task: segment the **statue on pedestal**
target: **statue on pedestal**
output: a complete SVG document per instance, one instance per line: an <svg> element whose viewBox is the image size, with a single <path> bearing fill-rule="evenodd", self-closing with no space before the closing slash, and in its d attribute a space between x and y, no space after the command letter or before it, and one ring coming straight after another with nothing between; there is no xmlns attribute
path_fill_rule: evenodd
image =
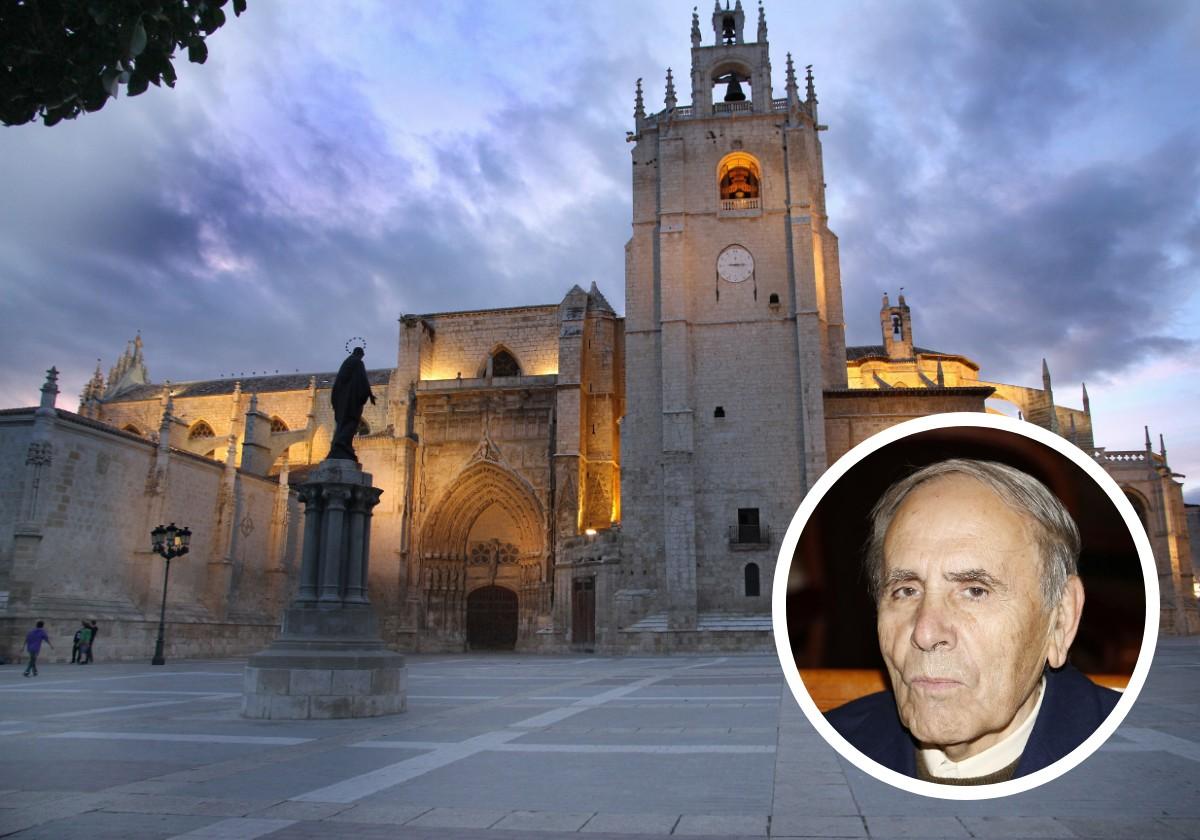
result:
<svg viewBox="0 0 1200 840"><path fill-rule="evenodd" d="M353 446L353 439L360 426L363 408L368 399L375 405L375 397L371 389L364 362L364 347L356 346L340 367L333 384L331 398L336 424L329 453L326 458L358 461Z"/></svg>
<svg viewBox="0 0 1200 840"><path fill-rule="evenodd" d="M357 462L352 444L367 399L374 401L363 360L364 347L356 346L342 365L333 384L331 399L337 424L329 456L311 470L298 492L305 508L302 558L297 595L283 615L279 634L268 648L248 658L243 693L242 715L249 718L291 720L371 717L402 712L406 709L406 668L403 656L386 648L367 594L372 509L377 505L382 492Z"/></svg>

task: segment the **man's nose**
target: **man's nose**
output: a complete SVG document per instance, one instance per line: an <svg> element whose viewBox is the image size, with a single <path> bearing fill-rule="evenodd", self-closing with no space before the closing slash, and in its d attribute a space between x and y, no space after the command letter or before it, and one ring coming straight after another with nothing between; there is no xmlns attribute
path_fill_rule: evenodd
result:
<svg viewBox="0 0 1200 840"><path fill-rule="evenodd" d="M915 615L911 638L913 646L923 651L930 652L940 649L954 649L956 642L956 633L951 609L939 599L928 595L922 598Z"/></svg>

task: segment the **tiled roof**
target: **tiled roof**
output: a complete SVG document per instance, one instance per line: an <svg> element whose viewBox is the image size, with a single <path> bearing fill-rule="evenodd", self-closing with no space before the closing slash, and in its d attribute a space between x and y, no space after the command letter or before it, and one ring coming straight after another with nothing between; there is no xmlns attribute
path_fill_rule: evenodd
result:
<svg viewBox="0 0 1200 840"><path fill-rule="evenodd" d="M845 347L847 361L855 361L871 357L887 357L887 351L885 345L858 345ZM914 353L921 355L950 356L960 356L960 354L950 354L940 351L922 347L914 346Z"/></svg>
<svg viewBox="0 0 1200 840"><path fill-rule="evenodd" d="M232 394L236 383L240 382L243 393L259 393L307 390L310 377L316 376L317 389L330 389L337 372L319 373L298 373L239 378L229 377L216 380L170 383L175 397L189 397L216 396ZM152 383L134 387L113 398L110 402L120 402L156 399L162 394L163 383ZM393 371L389 369L368 370L368 377L372 386L386 385Z"/></svg>

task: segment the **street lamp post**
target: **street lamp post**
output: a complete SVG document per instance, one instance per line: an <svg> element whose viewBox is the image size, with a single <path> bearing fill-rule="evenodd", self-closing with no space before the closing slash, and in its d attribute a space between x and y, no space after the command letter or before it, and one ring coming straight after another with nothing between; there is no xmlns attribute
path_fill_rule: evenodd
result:
<svg viewBox="0 0 1200 840"><path fill-rule="evenodd" d="M188 553L191 534L190 529L186 527L178 528L173 522L168 526L159 526L152 530L152 550L164 558L165 562L162 602L155 651L151 665L164 665L164 634L167 585L171 559Z"/></svg>

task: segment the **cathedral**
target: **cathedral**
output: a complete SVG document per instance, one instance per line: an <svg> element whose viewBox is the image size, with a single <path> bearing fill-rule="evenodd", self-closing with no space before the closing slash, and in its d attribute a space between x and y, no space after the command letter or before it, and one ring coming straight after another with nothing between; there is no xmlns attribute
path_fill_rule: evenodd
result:
<svg viewBox="0 0 1200 840"><path fill-rule="evenodd" d="M376 404L367 404L354 449L383 496L372 517L369 595L386 642L400 650L656 651L772 650L770 604L773 571L785 529L805 492L835 459L877 431L911 418L947 411L991 411L997 401L1091 453L1124 488L1147 528L1160 572L1163 632L1200 633L1181 487L1173 478L1163 447L1115 453L1095 445L1086 389L1080 410L1058 405L1046 364L1039 389L986 381L973 359L918 346L906 297L881 299L879 345L846 346L837 238L827 222L818 99L811 69L800 76L787 56L784 89L775 94L764 9L750 31L740 2L713 9L708 39L693 13L689 103L668 70L664 106L648 110L638 80L630 142L632 201L622 317L595 284L543 305L401 315L394 355L370 347L367 361ZM56 372L49 371L38 408L0 410L0 653L13 656L33 619L72 626L83 616L105 624L109 657L141 658L152 648L165 567L149 548L150 528L169 520L192 528L192 548L170 575L168 649L174 656L243 655L270 642L296 585L303 519L296 487L328 451L333 427L330 372L187 382L151 381L140 336L104 377L99 366L75 413L56 407Z"/></svg>

